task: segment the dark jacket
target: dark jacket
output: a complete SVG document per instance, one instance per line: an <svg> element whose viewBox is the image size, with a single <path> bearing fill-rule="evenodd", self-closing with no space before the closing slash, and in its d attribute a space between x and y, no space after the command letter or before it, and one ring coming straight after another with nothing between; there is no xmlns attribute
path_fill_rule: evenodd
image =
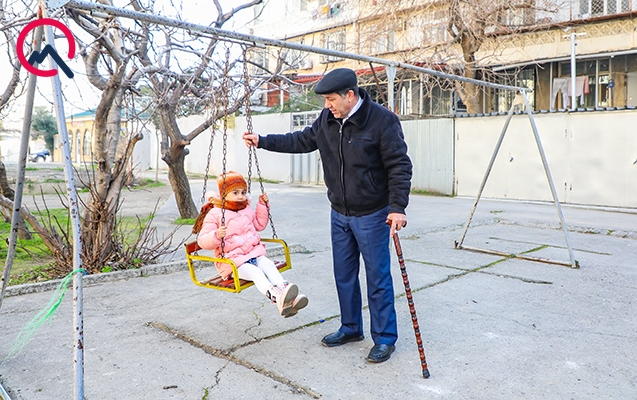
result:
<svg viewBox="0 0 637 400"><path fill-rule="evenodd" d="M273 134L259 137L258 147L277 152L290 153L307 153L319 149L324 172L324 177L328 190L328 197L334 210L345 215L360 216L370 214L390 205L390 212L405 213L409 198L412 165L407 153L407 148L399 119L394 113L372 101L366 92L360 88L360 95L363 100L361 107L343 124L342 119L336 119L329 109L325 108L311 126L302 130L281 135Z"/></svg>

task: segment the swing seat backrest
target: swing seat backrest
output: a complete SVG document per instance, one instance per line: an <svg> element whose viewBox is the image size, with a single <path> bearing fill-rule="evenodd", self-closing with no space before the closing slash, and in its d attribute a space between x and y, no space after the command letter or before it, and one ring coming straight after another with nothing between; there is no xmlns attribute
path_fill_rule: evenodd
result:
<svg viewBox="0 0 637 400"><path fill-rule="evenodd" d="M191 280L197 285L208 288L237 293L255 284L251 281L243 280L238 278L237 266L231 259L210 256L198 255L197 252L202 249L195 241L191 241L184 244ZM213 276L202 281L197 278L194 261L202 261L206 263L211 263L214 269L214 262L223 262L231 265L233 270L232 277L224 281L219 274ZM272 239L262 238L260 242L274 242L282 245L285 253L285 261L274 260L275 265L280 272L290 269L291 265L289 249L285 241L278 239Z"/></svg>

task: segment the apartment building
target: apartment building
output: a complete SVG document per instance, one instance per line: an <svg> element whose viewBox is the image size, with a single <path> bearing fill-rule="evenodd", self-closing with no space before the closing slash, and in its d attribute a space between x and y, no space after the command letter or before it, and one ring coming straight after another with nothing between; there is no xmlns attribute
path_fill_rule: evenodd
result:
<svg viewBox="0 0 637 400"><path fill-rule="evenodd" d="M253 10L256 18L250 31L255 35L291 41L322 48L396 60L450 73L467 75L467 70L472 69L476 79L530 88L529 99L535 111L571 109L574 96L577 108L590 109L623 108L637 106L637 0L552 0L474 1L471 10L453 10L447 1L420 0L391 2L379 0L340 1L320 0L271 0ZM405 118L417 118L452 115L467 112L462 88L458 83L411 71L398 71L395 77L389 76L384 66L367 64L338 57L268 47L251 51L252 74L269 74L279 59L284 61L283 76L258 93L258 102L267 106L282 104L295 94L308 92L322 74L334 68L349 67L358 71L360 84L379 102L386 103L390 100L388 87L393 84L395 94L389 107ZM481 87L476 90L476 100L470 112L486 114L509 111L515 92ZM450 24L458 15L476 41L467 43L452 39L461 36L460 27ZM466 48L479 43L477 51L468 53ZM575 60L575 78L570 74L573 55Z"/></svg>

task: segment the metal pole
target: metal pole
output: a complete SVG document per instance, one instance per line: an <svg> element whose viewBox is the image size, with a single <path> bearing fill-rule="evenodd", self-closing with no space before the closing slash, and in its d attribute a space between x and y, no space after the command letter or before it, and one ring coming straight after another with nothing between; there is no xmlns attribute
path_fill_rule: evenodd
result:
<svg viewBox="0 0 637 400"><path fill-rule="evenodd" d="M477 195L470 213L468 220L466 224L460 240L455 242L455 248L462 248L462 244L464 240L473 216L491 171L500 148L509 125L512 118L513 113L515 105L515 102L513 102L507 116L507 118L503 127L490 161L482 181Z"/></svg>
<svg viewBox="0 0 637 400"><path fill-rule="evenodd" d="M571 110L575 111L577 107L576 98L577 100L576 91L576 55L575 57L576 49L576 42L575 40L576 36L575 32L570 33L571 45L571 58L570 62L571 68Z"/></svg>
<svg viewBox="0 0 637 400"><path fill-rule="evenodd" d="M551 175L546 157L541 142L536 124L531 111L530 104L527 97L524 92L520 92L524 99L528 116L530 121L537 145L549 184L559 218L561 223L568 249L572 268L579 268L579 264L575 259L569 237L568 232L555 186Z"/></svg>
<svg viewBox="0 0 637 400"><path fill-rule="evenodd" d="M396 66L386 66L387 82L387 86L388 94L387 107L390 111L395 112L395 94L394 90L396 71Z"/></svg>
<svg viewBox="0 0 637 400"><path fill-rule="evenodd" d="M372 63L417 71L444 78L471 83L482 86L519 91L531 89L493 83L446 73L401 62L328 49L275 39L270 39L216 28L177 20L161 16L118 8L111 6L78 0L71 0L63 7L79 10L84 10L96 15L100 13L161 25L169 26L190 31L212 35L216 37L230 39L250 43L255 43L309 52L364 62Z"/></svg>
<svg viewBox="0 0 637 400"><path fill-rule="evenodd" d="M80 225L78 203L70 152L68 133L66 127L64 110L59 73L52 77L52 82L58 132L62 140L64 165L72 224L73 242L73 270L81 269L81 258ZM83 382L84 368L83 316L82 273L76 273L73 278L74 320L74 351L75 383L74 400L84 400L84 386ZM48 44L55 48L53 30L51 26L46 27L46 36ZM51 69L58 69L54 59L50 58Z"/></svg>
<svg viewBox="0 0 637 400"><path fill-rule="evenodd" d="M27 86L27 93L19 154L12 215L11 229L8 246L8 251L2 278L2 287L0 293L0 307L1 307L14 259L16 251L15 252L18 236L18 229L20 218L20 211L22 206L22 202L26 163L31 127L37 76L33 74L29 74ZM33 51L40 51L43 34L43 29L41 26L36 28L33 39Z"/></svg>
<svg viewBox="0 0 637 400"><path fill-rule="evenodd" d="M1 384L0 385L0 399L7 400L11 400L10 396L9 395Z"/></svg>

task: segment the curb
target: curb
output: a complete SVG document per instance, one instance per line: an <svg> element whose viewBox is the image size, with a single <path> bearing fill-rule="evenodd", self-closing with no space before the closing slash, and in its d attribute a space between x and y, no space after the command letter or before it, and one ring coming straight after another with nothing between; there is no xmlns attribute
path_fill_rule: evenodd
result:
<svg viewBox="0 0 637 400"><path fill-rule="evenodd" d="M87 275L83 277L83 285L87 286L127 279L157 275L167 274L175 272L188 270L187 261L183 260L168 263L146 266L137 269L133 269L103 273ZM44 282L11 286L7 287L4 297L16 296L47 291L55 290L63 280L57 279Z"/></svg>
<svg viewBox="0 0 637 400"><path fill-rule="evenodd" d="M110 282L134 278L168 274L183 271L188 271L188 265L186 259L182 260L159 264L144 266L138 269L132 269L103 273L87 275L83 276L83 286L90 286ZM49 281L30 284L15 285L6 287L5 297L8 297L55 290L63 280L61 278ZM289 248L290 253L308 253L309 251L300 245L290 245ZM282 248L267 249L267 257L273 257L283 255L284 253Z"/></svg>

